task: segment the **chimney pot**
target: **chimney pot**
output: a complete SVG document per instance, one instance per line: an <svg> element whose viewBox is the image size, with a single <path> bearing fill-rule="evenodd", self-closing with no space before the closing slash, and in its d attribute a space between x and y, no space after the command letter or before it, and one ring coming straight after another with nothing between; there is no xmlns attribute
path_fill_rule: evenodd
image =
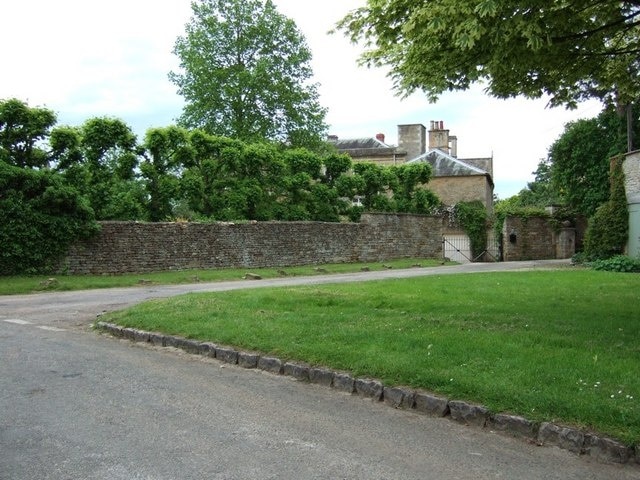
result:
<svg viewBox="0 0 640 480"><path fill-rule="evenodd" d="M440 130L444 130L444 123L445 122L441 121L439 123L439 128Z"/></svg>

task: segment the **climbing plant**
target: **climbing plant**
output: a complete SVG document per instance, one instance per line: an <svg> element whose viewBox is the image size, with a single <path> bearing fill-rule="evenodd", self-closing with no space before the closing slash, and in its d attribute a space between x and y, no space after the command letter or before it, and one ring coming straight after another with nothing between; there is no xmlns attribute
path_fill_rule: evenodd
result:
<svg viewBox="0 0 640 480"><path fill-rule="evenodd" d="M453 209L455 218L470 239L471 247L471 252L474 259L479 256L486 250L487 244L487 228L488 216L485 206L479 201L473 201L471 202L459 202Z"/></svg>
<svg viewBox="0 0 640 480"><path fill-rule="evenodd" d="M610 189L610 195L609 200L598 208L589 223L585 238L585 257L590 260L605 259L623 253L628 238L628 223L629 217L624 184L624 173L622 167L623 157L617 157L611 160Z"/></svg>

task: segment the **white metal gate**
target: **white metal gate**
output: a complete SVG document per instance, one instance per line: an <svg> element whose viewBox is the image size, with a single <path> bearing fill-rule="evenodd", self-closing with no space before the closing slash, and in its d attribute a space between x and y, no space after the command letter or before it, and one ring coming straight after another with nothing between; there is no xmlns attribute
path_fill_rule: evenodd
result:
<svg viewBox="0 0 640 480"><path fill-rule="evenodd" d="M465 234L446 234L442 236L443 248L443 257L452 261L460 263L481 262L496 262L501 260L501 249L499 241L492 229L491 230L487 232L487 245L485 250L475 257L472 255L470 238Z"/></svg>

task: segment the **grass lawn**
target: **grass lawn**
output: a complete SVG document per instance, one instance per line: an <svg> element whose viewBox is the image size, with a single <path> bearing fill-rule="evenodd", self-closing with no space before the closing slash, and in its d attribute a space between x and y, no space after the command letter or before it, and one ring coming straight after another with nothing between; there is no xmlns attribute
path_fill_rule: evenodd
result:
<svg viewBox="0 0 640 480"><path fill-rule="evenodd" d="M640 275L566 269L557 271L514 272L439 276L324 286L249 290L220 293L192 294L170 299L148 302L127 310L108 315L105 320L128 326L206 340L352 372L355 376L372 376L390 384L421 388L457 399L481 403L495 412L508 412L539 421L550 421L592 429L632 444L640 444Z"/></svg>
<svg viewBox="0 0 640 480"><path fill-rule="evenodd" d="M57 291L80 290L99 288L128 287L153 284L178 284L235 280L240 280L247 272L254 272L265 278L273 278L281 276L283 271L288 275L313 275L337 273L357 272L366 267L372 271L381 270L388 267L397 268L406 268L416 265L427 267L442 266L442 259L412 259L389 260L383 263L338 264L276 268L238 269L227 268L202 270L191 270L137 274L109 275L75 275L23 276L0 276L0 295L37 293L47 291Z"/></svg>

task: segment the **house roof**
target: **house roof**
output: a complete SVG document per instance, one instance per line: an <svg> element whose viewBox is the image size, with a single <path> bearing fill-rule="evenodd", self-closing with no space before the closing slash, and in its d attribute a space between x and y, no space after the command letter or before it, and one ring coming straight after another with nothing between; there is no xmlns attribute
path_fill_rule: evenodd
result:
<svg viewBox="0 0 640 480"><path fill-rule="evenodd" d="M376 138L367 137L365 138L337 139L332 141L338 150L349 150L370 149L391 148L390 146L381 141Z"/></svg>
<svg viewBox="0 0 640 480"><path fill-rule="evenodd" d="M417 162L429 163L432 167L434 177L455 176L486 175L490 175L490 173L480 168L453 157L438 149L431 149L423 154L407 162L408 163L419 163Z"/></svg>

